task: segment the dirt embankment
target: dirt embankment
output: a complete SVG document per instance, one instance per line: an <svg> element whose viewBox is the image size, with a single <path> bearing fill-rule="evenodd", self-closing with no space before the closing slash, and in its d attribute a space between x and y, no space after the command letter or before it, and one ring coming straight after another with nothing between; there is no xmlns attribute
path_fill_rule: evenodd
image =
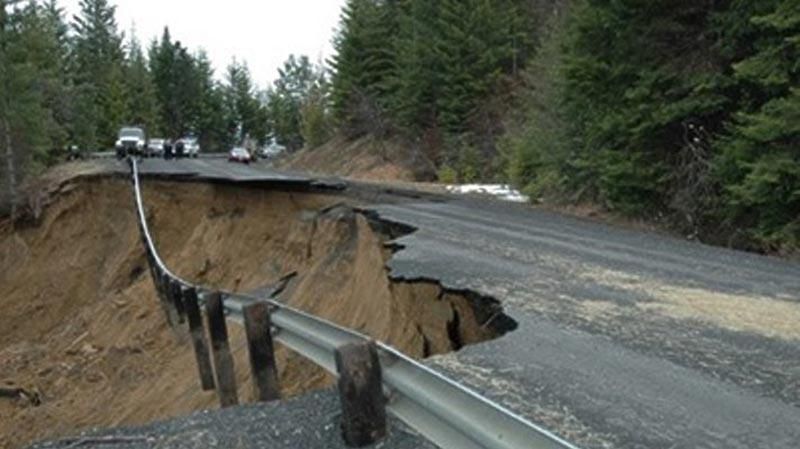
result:
<svg viewBox="0 0 800 449"><path fill-rule="evenodd" d="M22 447L35 440L73 434L85 427L136 424L217 406L214 393L200 392L189 339L168 329L149 279L133 213L130 183L120 179L98 179L76 182L44 211L39 224L22 230L0 229L0 343L0 386L26 392L15 399L0 397L0 448ZM444 291L435 283L400 283L389 280L384 265L390 253L383 243L397 229L372 221L336 196L217 185L145 181L145 195L151 226L163 258L174 271L201 284L250 293L295 273L280 300L389 342L415 358L456 350L465 345L495 337L510 329L511 321L492 319L501 311L494 300ZM283 395L291 395L329 384L333 379L299 356L278 348ZM241 399L248 401L252 396L242 330L231 325Z"/></svg>
<svg viewBox="0 0 800 449"><path fill-rule="evenodd" d="M360 180L381 181L430 181L435 179L435 167L421 150L412 148L397 141L383 140L368 136L355 140L349 140L343 137L338 137L317 148L302 150L278 160L276 164L279 168L328 175L336 175Z"/></svg>

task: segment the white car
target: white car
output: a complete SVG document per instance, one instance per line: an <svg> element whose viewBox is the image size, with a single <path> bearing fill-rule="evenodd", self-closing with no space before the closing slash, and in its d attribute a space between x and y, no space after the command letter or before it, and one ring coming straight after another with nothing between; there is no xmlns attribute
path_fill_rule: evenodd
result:
<svg viewBox="0 0 800 449"><path fill-rule="evenodd" d="M182 155L178 155L180 156L192 158L197 158L199 154L200 150L200 146L197 138L191 137L185 137L180 140L183 144L183 150Z"/></svg>
<svg viewBox="0 0 800 449"><path fill-rule="evenodd" d="M274 139L273 141L259 149L258 154L261 157L265 159L275 158L286 151L286 147L277 143Z"/></svg>
<svg viewBox="0 0 800 449"><path fill-rule="evenodd" d="M148 141L147 150L145 155L149 157L164 156L165 148L167 143L166 139L160 138L153 138Z"/></svg>
<svg viewBox="0 0 800 449"><path fill-rule="evenodd" d="M188 157L193 158L197 158L200 150L199 144L196 138L190 137L184 137L176 141L173 147L173 153L176 158Z"/></svg>

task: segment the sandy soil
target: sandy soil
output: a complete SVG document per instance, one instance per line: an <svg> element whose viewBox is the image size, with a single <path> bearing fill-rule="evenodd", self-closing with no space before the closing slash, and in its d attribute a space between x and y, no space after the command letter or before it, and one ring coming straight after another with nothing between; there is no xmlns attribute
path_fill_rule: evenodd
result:
<svg viewBox="0 0 800 449"><path fill-rule="evenodd" d="M0 387L19 388L29 394L15 399L0 397L0 449L23 447L33 441L70 434L87 427L138 424L217 406L214 392L201 392L187 335L167 328L147 272L132 207L130 183L120 179L93 179L66 185L55 201L41 213L38 224L22 229L0 228L0 306L4 311L0 326ZM298 273L281 300L389 342L415 357L445 352L495 336L497 331L480 325L483 317L463 296L444 292L435 283L395 284L387 279L384 263L390 255L379 235L364 216L354 212L337 197L196 184L146 181L145 197L152 229L163 258L178 274L204 284L237 291L249 291L269 285L288 274ZM305 360L278 348L283 395L292 395L331 383L331 378ZM243 333L232 324L231 328L241 400L252 399Z"/></svg>

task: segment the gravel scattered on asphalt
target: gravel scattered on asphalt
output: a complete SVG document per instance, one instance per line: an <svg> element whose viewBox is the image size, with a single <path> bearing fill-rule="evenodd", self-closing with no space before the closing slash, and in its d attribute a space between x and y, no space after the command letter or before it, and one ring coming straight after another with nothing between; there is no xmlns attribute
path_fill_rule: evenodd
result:
<svg viewBox="0 0 800 449"><path fill-rule="evenodd" d="M89 431L75 437L34 444L30 449L63 449L79 447L83 449L156 449L220 448L251 449L346 448L340 436L339 422L341 410L336 392L332 390L322 390L289 400L265 404L246 405L220 410L203 411L181 418L149 424L144 426ZM376 449L431 449L436 447L397 421L390 420L390 436L380 443L368 447Z"/></svg>

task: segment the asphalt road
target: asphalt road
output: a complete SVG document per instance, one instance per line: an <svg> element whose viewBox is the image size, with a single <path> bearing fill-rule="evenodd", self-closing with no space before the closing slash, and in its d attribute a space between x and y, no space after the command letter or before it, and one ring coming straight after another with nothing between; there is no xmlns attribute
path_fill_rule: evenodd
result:
<svg viewBox="0 0 800 449"><path fill-rule="evenodd" d="M72 449L76 448L121 449L309 449L317 448L338 449L347 449L340 436L339 424L340 404L335 391L326 390L311 393L302 397L268 404L248 405L213 411L202 411L183 418L136 427L90 432L66 439L44 442L34 445L30 449ZM391 431L386 440L365 449L435 449L432 445L423 440L397 422L392 422Z"/></svg>
<svg viewBox="0 0 800 449"><path fill-rule="evenodd" d="M478 291L502 301L508 314L518 322L518 329L500 339L467 348L434 363L499 402L587 448L799 448L800 439L800 340L790 327L799 325L780 321L781 316L800 313L800 266L784 261L690 243L646 233L622 230L527 208L474 201L455 200L444 203L421 202L374 207L382 217L417 227L418 231L397 241L406 248L390 261L392 276L405 279L435 278L451 289Z"/></svg>
<svg viewBox="0 0 800 449"><path fill-rule="evenodd" d="M166 160L159 158L140 159L140 171L143 176L159 177L163 176L202 181L291 183L304 184L309 184L318 180L300 174L280 173L267 169L268 165L263 162L249 164L231 163L224 159L215 158L179 159ZM130 171L127 162L118 160L114 158L102 158L91 162L98 167L98 171L113 172L127 175Z"/></svg>
<svg viewBox="0 0 800 449"><path fill-rule="evenodd" d="M470 290L498 299L518 326L500 339L465 348L460 352L433 359L429 362L521 415L586 448L643 448L797 449L800 445L800 264L707 246L648 233L621 229L516 205L462 198L377 194L367 207L386 219L414 227L416 231L395 241L403 247L390 261L390 276L399 279L433 279L454 290ZM180 176L219 182L260 182L290 185L344 187L333 180L321 182L304 176L275 173L261 165L246 166L211 160L163 161L146 160L141 170L149 176ZM126 171L119 162L104 161L106 171ZM352 194L369 187L350 184L346 191Z"/></svg>

